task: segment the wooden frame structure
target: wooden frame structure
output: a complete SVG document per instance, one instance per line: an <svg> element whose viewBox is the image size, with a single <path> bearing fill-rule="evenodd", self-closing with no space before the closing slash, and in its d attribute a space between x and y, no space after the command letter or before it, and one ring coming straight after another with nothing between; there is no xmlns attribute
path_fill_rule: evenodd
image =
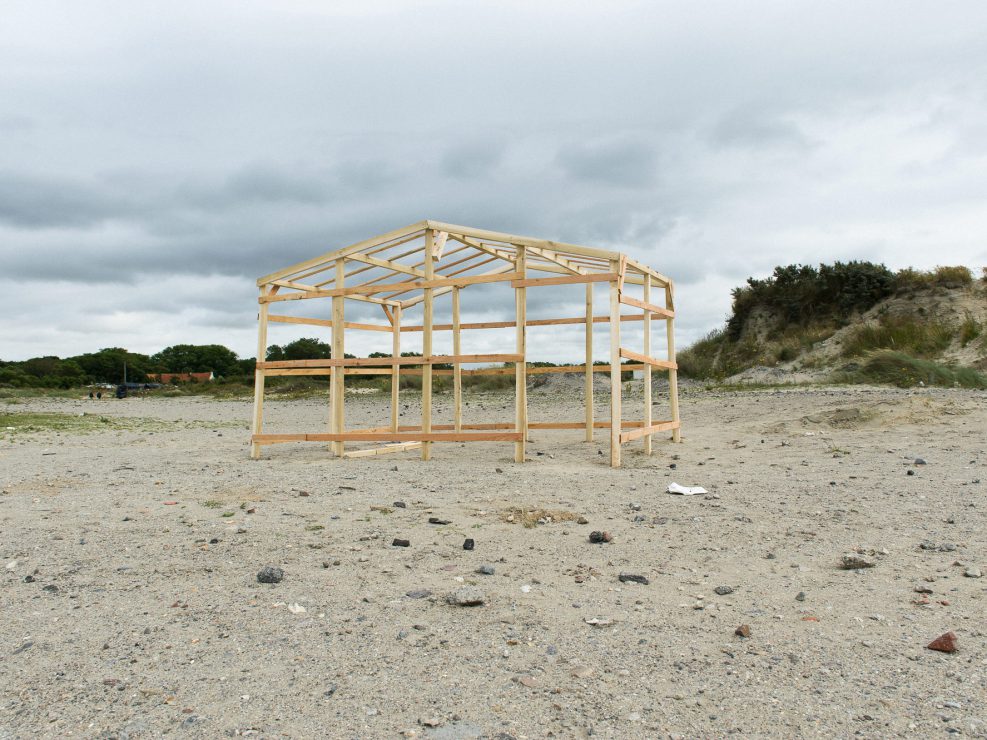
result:
<svg viewBox="0 0 987 740"><path fill-rule="evenodd" d="M423 461L431 458L433 442L512 441L516 462L523 462L529 429L585 429L585 440L592 442L595 428L609 429L611 467L620 466L621 445L642 438L645 454L651 454L653 434L670 430L673 442L681 441L674 339L674 287L671 279L619 252L519 236L426 220L295 264L258 279L259 321L251 456L258 459L262 445L296 441L324 442L339 457L361 457L420 447ZM330 427L328 432L273 434L262 431L265 377L287 375L330 376ZM585 420L570 422L529 422L526 393L527 376L541 373L579 373L585 375ZM462 376L512 373L515 377L515 420L510 423L463 424L462 416ZM344 378L353 374L391 376L391 424L367 429L345 429ZM527 367L527 326L585 324L585 357L583 366ZM332 359L265 361L268 327L271 322L327 327L331 332ZM515 321L461 323L460 319L461 290L473 285L506 283L515 291ZM527 289L585 283L585 317L527 320ZM461 354L462 330L515 328L514 352L498 354ZM392 357L344 358L346 330L391 333ZM420 426L399 424L399 379L402 374L422 375L422 417ZM644 379L644 419L639 421L623 421L621 371L642 370ZM453 424L435 425L432 418L432 379L440 373L453 376ZM280 302L331 298L331 318L306 318L270 313L271 306ZM651 374L654 368L669 373L669 420L652 420ZM595 421L592 376L599 371L611 374L610 421ZM361 323L345 321L346 300L379 304L387 323ZM593 365L593 328L596 323L610 324L610 364ZM626 321L643 321L644 345L640 353L621 346L621 324ZM651 356L651 319L666 321L667 356L664 360ZM593 287L598 281L609 284L609 313L597 317L593 311ZM410 332L422 333L422 356L401 357L401 335ZM433 355L433 334L438 331L452 331L453 355ZM452 324L434 323L435 300L451 294ZM423 317L421 325L405 324L405 312L422 303ZM388 445L346 452L345 442L384 442ZM514 363L510 366L463 369L463 364ZM653 289L664 291L664 306L651 303ZM633 296L626 286L641 286L640 299ZM621 314L622 306L638 309L641 313ZM533 277L535 273L554 273L553 277ZM438 364L452 364L452 369L435 369Z"/></svg>

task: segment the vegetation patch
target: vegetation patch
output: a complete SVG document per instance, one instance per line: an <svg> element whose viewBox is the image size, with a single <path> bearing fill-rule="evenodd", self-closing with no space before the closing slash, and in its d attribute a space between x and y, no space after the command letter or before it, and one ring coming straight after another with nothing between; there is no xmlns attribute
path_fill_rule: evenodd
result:
<svg viewBox="0 0 987 740"><path fill-rule="evenodd" d="M893 385L902 388L915 387L921 383L926 386L957 387L976 389L987 389L987 376L972 368L949 366L926 359L914 357L901 352L884 351L871 354L859 367L845 370L833 378L839 382Z"/></svg>
<svg viewBox="0 0 987 740"><path fill-rule="evenodd" d="M863 355L876 350L892 350L917 357L928 358L935 357L948 347L957 332L955 327L940 322L919 320L911 316L901 316L895 317L883 316L876 325L863 325L854 329L844 342L842 353L844 357L854 357Z"/></svg>

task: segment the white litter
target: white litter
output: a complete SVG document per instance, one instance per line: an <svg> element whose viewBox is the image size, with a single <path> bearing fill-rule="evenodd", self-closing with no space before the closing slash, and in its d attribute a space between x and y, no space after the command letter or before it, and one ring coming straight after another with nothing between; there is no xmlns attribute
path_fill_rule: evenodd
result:
<svg viewBox="0 0 987 740"><path fill-rule="evenodd" d="M709 492L705 488L698 486L683 486L673 482L667 487L667 492L671 494L690 495L705 494Z"/></svg>
<svg viewBox="0 0 987 740"><path fill-rule="evenodd" d="M297 603L288 604L288 609L291 613L296 614L304 613L307 611L305 607Z"/></svg>

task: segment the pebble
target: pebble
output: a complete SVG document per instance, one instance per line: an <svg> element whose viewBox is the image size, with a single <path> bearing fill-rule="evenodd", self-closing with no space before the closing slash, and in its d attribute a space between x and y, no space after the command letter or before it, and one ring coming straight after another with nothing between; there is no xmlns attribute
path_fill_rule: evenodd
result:
<svg viewBox="0 0 987 740"><path fill-rule="evenodd" d="M479 566L476 570L477 574L487 575L491 576L495 574L495 570L494 566L485 564Z"/></svg>
<svg viewBox="0 0 987 740"><path fill-rule="evenodd" d="M965 569L964 576L971 578L981 578L982 574L981 570L976 567L972 566Z"/></svg>
<svg viewBox="0 0 987 740"><path fill-rule="evenodd" d="M744 624L739 626L735 630L735 635L739 636L743 638L749 638L751 634L751 630L750 625Z"/></svg>
<svg viewBox="0 0 987 740"><path fill-rule="evenodd" d="M463 544L463 550L470 551L474 550L475 546L475 541L471 538L466 538Z"/></svg>
<svg viewBox="0 0 987 740"><path fill-rule="evenodd" d="M420 599L425 598L431 595L433 593L427 589L418 589L406 593L406 596L411 599Z"/></svg>
<svg viewBox="0 0 987 740"><path fill-rule="evenodd" d="M957 651L958 647L958 642L956 634L952 630L941 635L927 645L927 649L940 652L949 653L953 653Z"/></svg>
<svg viewBox="0 0 987 740"><path fill-rule="evenodd" d="M869 560L859 555L853 554L846 554L842 556L840 567L845 570L855 570L875 567L876 563L872 560Z"/></svg>
<svg viewBox="0 0 987 740"><path fill-rule="evenodd" d="M638 583L644 585L648 585L650 582L646 576L622 572L618 576L619 581L625 583L629 582Z"/></svg>
<svg viewBox="0 0 987 740"><path fill-rule="evenodd" d="M410 547L410 541L406 539L395 538L392 542L392 546L397 547Z"/></svg>
<svg viewBox="0 0 987 740"><path fill-rule="evenodd" d="M714 592L719 595L727 595L733 593L734 589L732 587L724 585L714 587Z"/></svg>
<svg viewBox="0 0 987 740"><path fill-rule="evenodd" d="M595 672L594 668L587 666L575 666L571 672L571 675L576 678L588 678L592 676Z"/></svg>
<svg viewBox="0 0 987 740"><path fill-rule="evenodd" d="M796 596L795 599L800 602L804 602L806 598L806 594L804 591L800 591Z"/></svg>
<svg viewBox="0 0 987 740"><path fill-rule="evenodd" d="M405 502L401 501L394 501L392 505L395 508L403 508L401 509L407 508L407 504Z"/></svg>
<svg viewBox="0 0 987 740"><path fill-rule="evenodd" d="M272 566L264 566L257 574L256 579L261 583L268 583L273 584L280 583L284 577L284 573L282 569Z"/></svg>
<svg viewBox="0 0 987 740"><path fill-rule="evenodd" d="M429 517L428 522L429 524L442 525L447 525L451 523L451 520L444 519L437 517Z"/></svg>
<svg viewBox="0 0 987 740"><path fill-rule="evenodd" d="M446 596L446 602L451 605L467 607L484 605L487 599L485 593L477 587L471 586L465 586L458 589L454 592Z"/></svg>
<svg viewBox="0 0 987 740"><path fill-rule="evenodd" d="M612 535L606 531L594 531L589 534L589 541L594 544L607 543L612 542Z"/></svg>

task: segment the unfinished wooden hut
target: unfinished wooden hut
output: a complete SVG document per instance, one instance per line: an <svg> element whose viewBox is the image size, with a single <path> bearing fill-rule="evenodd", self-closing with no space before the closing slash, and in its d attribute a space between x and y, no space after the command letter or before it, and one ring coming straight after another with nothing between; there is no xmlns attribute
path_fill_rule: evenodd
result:
<svg viewBox="0 0 987 740"><path fill-rule="evenodd" d="M426 220L289 266L259 279L259 323L251 457L258 458L262 445L298 441L325 442L338 457L355 457L420 447L422 459L430 460L433 442L512 442L516 462L523 462L529 429L584 430L586 441L592 441L595 429L609 429L611 466L620 466L622 445L639 439L650 455L653 434L670 431L674 441L680 440L674 340L674 291L671 279L619 252L524 237ZM265 377L286 375L330 375L329 431L265 433L263 424ZM585 381L585 418L568 422L528 420L527 375L558 372L583 374ZM463 422L463 375L514 374L516 402L514 419L496 423ZM358 374L391 376L391 418L372 428L346 429L344 376ZM528 367L527 327L585 324L585 356L578 366ZM265 362L269 325L273 322L312 325L331 330L331 358ZM515 320L464 324L460 320L461 294L482 283L514 290ZM551 289L585 283L585 315L529 320L526 315L528 289ZM462 331L515 328L513 346L495 354L461 354ZM391 357L346 358L347 332L378 332L390 334ZM421 424L399 424L400 375L422 375ZM621 371L643 370L644 398L637 420L623 420ZM450 373L453 380L453 423L432 423L433 376ZM331 300L331 311L322 318L290 316L271 311L284 302ZM652 419L652 370L668 372L668 419ZM593 373L609 373L611 387L609 420L594 419ZM346 301L378 304L382 314L380 323L346 321ZM596 323L609 324L609 364L593 365L593 328ZM643 321L643 346L637 350L621 346L622 323ZM652 357L652 319L665 321L667 358ZM609 284L609 307L602 315L594 315L593 288L598 281ZM433 355L433 337L436 332L452 332L452 355ZM421 333L421 356L402 356L402 334ZM436 303L448 295L452 304L439 310L451 315L451 322L435 323ZM410 312L421 303L421 323L410 324ZM360 449L346 451L346 443L363 443ZM656 305L653 296L660 290L664 305Z"/></svg>

